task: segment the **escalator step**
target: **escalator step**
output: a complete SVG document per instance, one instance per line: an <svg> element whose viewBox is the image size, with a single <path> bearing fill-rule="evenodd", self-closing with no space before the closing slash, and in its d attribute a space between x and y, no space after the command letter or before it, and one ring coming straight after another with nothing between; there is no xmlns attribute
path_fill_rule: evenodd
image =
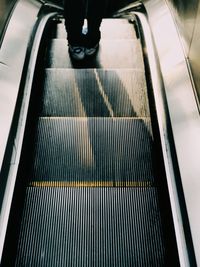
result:
<svg viewBox="0 0 200 267"><path fill-rule="evenodd" d="M9 227L8 243L5 263L9 262L9 258L15 259L15 267L29 266L34 267L127 267L131 266L144 267L161 267L167 266L168 247L171 242L166 241L165 220L161 219L161 214L168 214L159 201L160 194L157 187L153 156L155 152L148 101L142 51L140 42L136 37L133 27L127 20L104 20L102 24L102 38L99 51L96 57L79 63L72 62L69 56L63 24L59 25L57 32L50 41L47 49L44 76L44 83L39 84L39 89L44 90L38 122L35 131L31 135L27 134L26 141L33 135L32 150L23 155L18 176L17 186L26 180L24 191L20 189L16 194L18 202L13 201L12 216ZM19 196L21 191L25 193ZM18 229L18 219L20 224Z"/></svg>
<svg viewBox="0 0 200 267"><path fill-rule="evenodd" d="M82 267L123 266L159 267L164 266L164 258L165 252L162 235L161 222L157 200L157 192L155 188L124 188L120 189L112 188L38 188L31 187L27 189L23 217L18 245L18 251L15 266L27 266L38 267L43 266L54 267L65 266Z"/></svg>
<svg viewBox="0 0 200 267"><path fill-rule="evenodd" d="M129 23L127 19L103 19L101 26L101 38L104 39L136 39L136 35L133 26L133 24ZM62 23L58 24L56 28L56 31L52 31L52 35L51 38L62 39L66 39L67 34L65 29L64 22L62 19Z"/></svg>
<svg viewBox="0 0 200 267"><path fill-rule="evenodd" d="M144 72L139 70L124 69L118 70L84 69L46 69L45 74L45 79L43 101L43 108L41 116L94 117L108 117L112 116L117 117L144 117L149 116L148 102L146 92L146 85Z"/></svg>
<svg viewBox="0 0 200 267"><path fill-rule="evenodd" d="M142 53L141 46L138 40L132 39L134 40L115 40L113 43L113 40L108 40L104 39L101 40L99 50L96 56L90 59L79 62L72 62L69 57L67 41L64 39L53 39L51 43L48 48L48 52L46 56L46 63L45 61L46 68L102 68L106 69L109 68L113 69L120 68L118 69L128 68L132 68L142 70L144 69L143 64L143 58Z"/></svg>
<svg viewBox="0 0 200 267"><path fill-rule="evenodd" d="M31 181L66 181L71 182L75 181L79 182L108 181L153 181L152 154L152 139L150 119L113 118L65 118L40 118L37 130L35 142L35 158L32 165L32 169L29 175Z"/></svg>

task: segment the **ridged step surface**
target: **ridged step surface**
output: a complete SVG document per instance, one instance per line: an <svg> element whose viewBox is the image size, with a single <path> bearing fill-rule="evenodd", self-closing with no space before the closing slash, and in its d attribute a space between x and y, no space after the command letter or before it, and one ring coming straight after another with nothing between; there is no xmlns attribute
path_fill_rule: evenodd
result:
<svg viewBox="0 0 200 267"><path fill-rule="evenodd" d="M30 177L31 181L75 181L79 182L83 181L87 182L100 181L153 181L152 156L152 139L150 119L108 118L40 118L35 143L35 158L32 165L33 167Z"/></svg>
<svg viewBox="0 0 200 267"><path fill-rule="evenodd" d="M83 62L71 62L68 51L68 45L66 39L52 39L52 41L48 48L48 55L46 61L46 67L49 68L108 68L115 69L115 68L119 69L128 68L132 68L142 70L144 69L143 64L143 60L141 48L140 43L136 40L120 40L118 39L114 41L110 40L102 39L100 43L98 54L94 57Z"/></svg>
<svg viewBox="0 0 200 267"><path fill-rule="evenodd" d="M102 22L100 29L101 31L101 38L104 39L109 39L113 40L120 39L137 39L136 34L134 30L134 26L131 22L130 24L127 19L104 19ZM64 24L64 20L62 20L62 23L58 24L54 31L52 31L52 33L51 37L54 39L66 39L67 35ZM86 28L87 26L88 25L83 26Z"/></svg>
<svg viewBox="0 0 200 267"><path fill-rule="evenodd" d="M142 49L133 27L126 19L103 20L102 27L102 37L97 55L82 62L74 62L69 56L64 23L53 26L44 57L45 71L38 74L44 73L43 79L38 79L35 90L41 87L42 97L37 100L41 108L37 118L37 123L32 140L34 149L22 158L30 157L31 165L26 172L22 170L20 179L26 182L24 206L18 241L16 245L17 249L15 266L48 267L150 267L172 266L166 264L169 247L166 241L164 227L161 222L161 211L160 194L157 181L162 178L155 172L156 160L155 141L152 132L148 100ZM16 237L10 236L11 242Z"/></svg>
<svg viewBox="0 0 200 267"><path fill-rule="evenodd" d="M156 188L123 188L119 189L113 188L46 188L29 187L27 190L17 256L15 267L27 266L36 267L52 266L61 267L67 266L80 267L105 267L112 266L125 267L129 266L146 267L159 267L164 266L164 249L162 237L160 216L158 211L157 196Z"/></svg>
<svg viewBox="0 0 200 267"><path fill-rule="evenodd" d="M45 74L45 80L44 87L42 116L93 117L145 117L149 116L148 102L147 98L145 77L143 71L130 69L117 69L113 70L91 69L46 69Z"/></svg>

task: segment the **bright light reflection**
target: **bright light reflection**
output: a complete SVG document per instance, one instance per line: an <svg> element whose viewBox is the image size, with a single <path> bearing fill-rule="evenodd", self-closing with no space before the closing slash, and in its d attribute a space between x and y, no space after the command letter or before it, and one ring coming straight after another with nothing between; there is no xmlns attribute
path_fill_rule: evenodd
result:
<svg viewBox="0 0 200 267"><path fill-rule="evenodd" d="M178 64L184 59L183 55L183 51L180 49L176 49L180 47L180 41L177 37L177 33L174 27L173 22L168 13L164 13L158 24L155 28L155 36L158 47L159 46L160 50L162 65L164 69L165 72Z"/></svg>

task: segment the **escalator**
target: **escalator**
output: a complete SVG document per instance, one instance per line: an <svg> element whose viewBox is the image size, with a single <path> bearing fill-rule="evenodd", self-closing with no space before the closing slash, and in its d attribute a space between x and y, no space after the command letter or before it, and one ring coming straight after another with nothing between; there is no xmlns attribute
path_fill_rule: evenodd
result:
<svg viewBox="0 0 200 267"><path fill-rule="evenodd" d="M135 27L135 23L122 19L104 19L101 27L102 37L97 55L82 62L73 62L69 57L63 20L53 20L43 39L38 56L38 60L33 83L31 101L16 186L11 211L2 260L2 266L134 266L179 266L179 262L162 155L157 127L150 80L145 66L140 36Z"/></svg>

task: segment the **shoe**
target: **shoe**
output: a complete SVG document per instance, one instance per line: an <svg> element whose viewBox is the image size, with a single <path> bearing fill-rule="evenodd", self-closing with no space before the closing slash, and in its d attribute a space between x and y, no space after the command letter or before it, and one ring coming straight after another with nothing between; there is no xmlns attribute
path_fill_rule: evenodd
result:
<svg viewBox="0 0 200 267"><path fill-rule="evenodd" d="M85 48L81 46L73 46L69 44L69 52L72 58L76 60L83 60L85 57Z"/></svg>
<svg viewBox="0 0 200 267"><path fill-rule="evenodd" d="M97 51L99 47L99 43L97 43L94 47L88 48L86 46L85 51L85 55L88 56L93 56Z"/></svg>

